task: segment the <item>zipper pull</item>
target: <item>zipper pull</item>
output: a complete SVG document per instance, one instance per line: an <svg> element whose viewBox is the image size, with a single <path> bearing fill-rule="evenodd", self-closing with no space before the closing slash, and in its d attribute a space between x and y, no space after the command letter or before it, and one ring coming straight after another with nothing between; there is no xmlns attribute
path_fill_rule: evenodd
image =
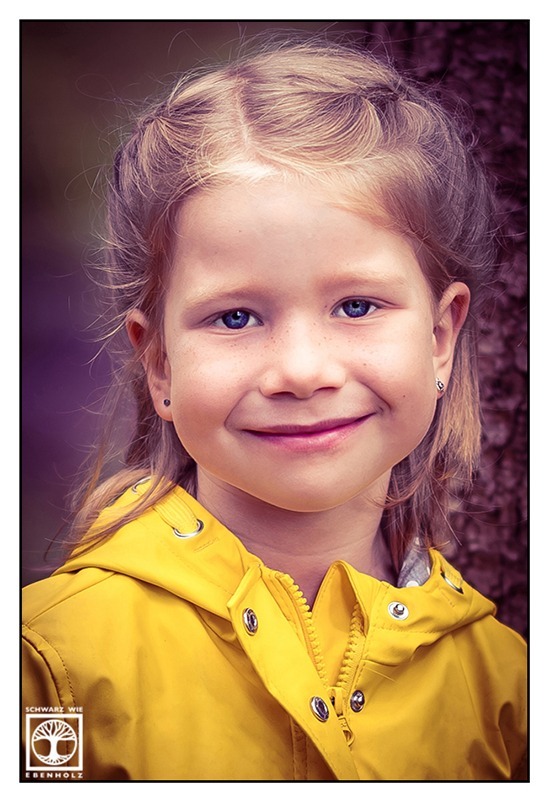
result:
<svg viewBox="0 0 550 803"><path fill-rule="evenodd" d="M343 731L346 739L347 745L351 746L355 738L353 733L344 714L344 700L342 687L337 686L333 686L329 688L330 700L334 709Z"/></svg>

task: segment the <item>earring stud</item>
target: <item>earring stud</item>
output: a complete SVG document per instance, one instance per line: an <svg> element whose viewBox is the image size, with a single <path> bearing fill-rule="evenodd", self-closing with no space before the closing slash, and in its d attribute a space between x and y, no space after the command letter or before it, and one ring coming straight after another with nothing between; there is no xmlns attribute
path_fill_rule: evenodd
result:
<svg viewBox="0 0 550 803"><path fill-rule="evenodd" d="M170 399L166 398L163 401L164 406L169 407L171 403Z"/></svg>
<svg viewBox="0 0 550 803"><path fill-rule="evenodd" d="M445 385L442 380L437 377L436 378L435 383L438 392L443 393L445 390Z"/></svg>

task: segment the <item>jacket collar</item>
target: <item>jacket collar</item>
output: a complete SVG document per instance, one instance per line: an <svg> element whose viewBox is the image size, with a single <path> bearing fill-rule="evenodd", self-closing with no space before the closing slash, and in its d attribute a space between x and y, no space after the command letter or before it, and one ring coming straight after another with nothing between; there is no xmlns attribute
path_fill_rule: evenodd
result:
<svg viewBox="0 0 550 803"><path fill-rule="evenodd" d="M93 549L70 558L55 574L93 567L128 575L148 584L159 587L226 621L230 620L228 605L253 576L258 583L271 572L258 558L248 552L240 541L182 488L176 487L157 504ZM361 573L344 562L337 562L328 570L324 584L330 584L334 572L344 572L352 586L369 628L374 652L383 662L395 663L403 660L422 644L432 643L445 634L495 612L495 606L467 584L437 550L423 551L415 544L405 560L396 587ZM102 514L104 518L120 512L120 508L134 505L146 488L139 485L130 489ZM392 615L402 609L389 607L396 604L405 607L406 615L401 617ZM404 637L396 641L395 632L401 632Z"/></svg>

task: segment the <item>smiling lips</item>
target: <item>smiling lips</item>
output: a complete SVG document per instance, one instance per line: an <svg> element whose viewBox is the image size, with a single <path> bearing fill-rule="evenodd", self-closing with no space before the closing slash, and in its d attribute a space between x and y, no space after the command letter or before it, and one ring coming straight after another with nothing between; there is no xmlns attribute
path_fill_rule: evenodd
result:
<svg viewBox="0 0 550 803"><path fill-rule="evenodd" d="M368 414L361 417L329 420L319 422L309 425L280 425L257 429L244 429L245 432L262 441L279 447L299 452L312 452L336 447L361 426L372 414Z"/></svg>

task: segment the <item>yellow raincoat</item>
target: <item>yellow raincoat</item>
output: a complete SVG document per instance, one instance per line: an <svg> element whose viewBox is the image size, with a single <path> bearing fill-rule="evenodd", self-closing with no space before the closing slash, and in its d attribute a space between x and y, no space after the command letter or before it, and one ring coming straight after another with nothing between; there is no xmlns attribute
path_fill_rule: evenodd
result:
<svg viewBox="0 0 550 803"><path fill-rule="evenodd" d="M337 561L328 571L311 612L291 577L269 569L181 488L87 554L71 558L55 575L24 589L24 636L22 658L23 715L27 778L80 778L91 780L497 780L513 778L525 753L525 644L520 637L494 619L494 605L470 587L436 550L430 552L431 570L421 559L404 573L406 587L392 587ZM74 739L63 742L50 735L41 744L36 726L48 719L71 724ZM133 504L140 487L129 490L115 505ZM78 709L79 721L70 718Z"/></svg>

